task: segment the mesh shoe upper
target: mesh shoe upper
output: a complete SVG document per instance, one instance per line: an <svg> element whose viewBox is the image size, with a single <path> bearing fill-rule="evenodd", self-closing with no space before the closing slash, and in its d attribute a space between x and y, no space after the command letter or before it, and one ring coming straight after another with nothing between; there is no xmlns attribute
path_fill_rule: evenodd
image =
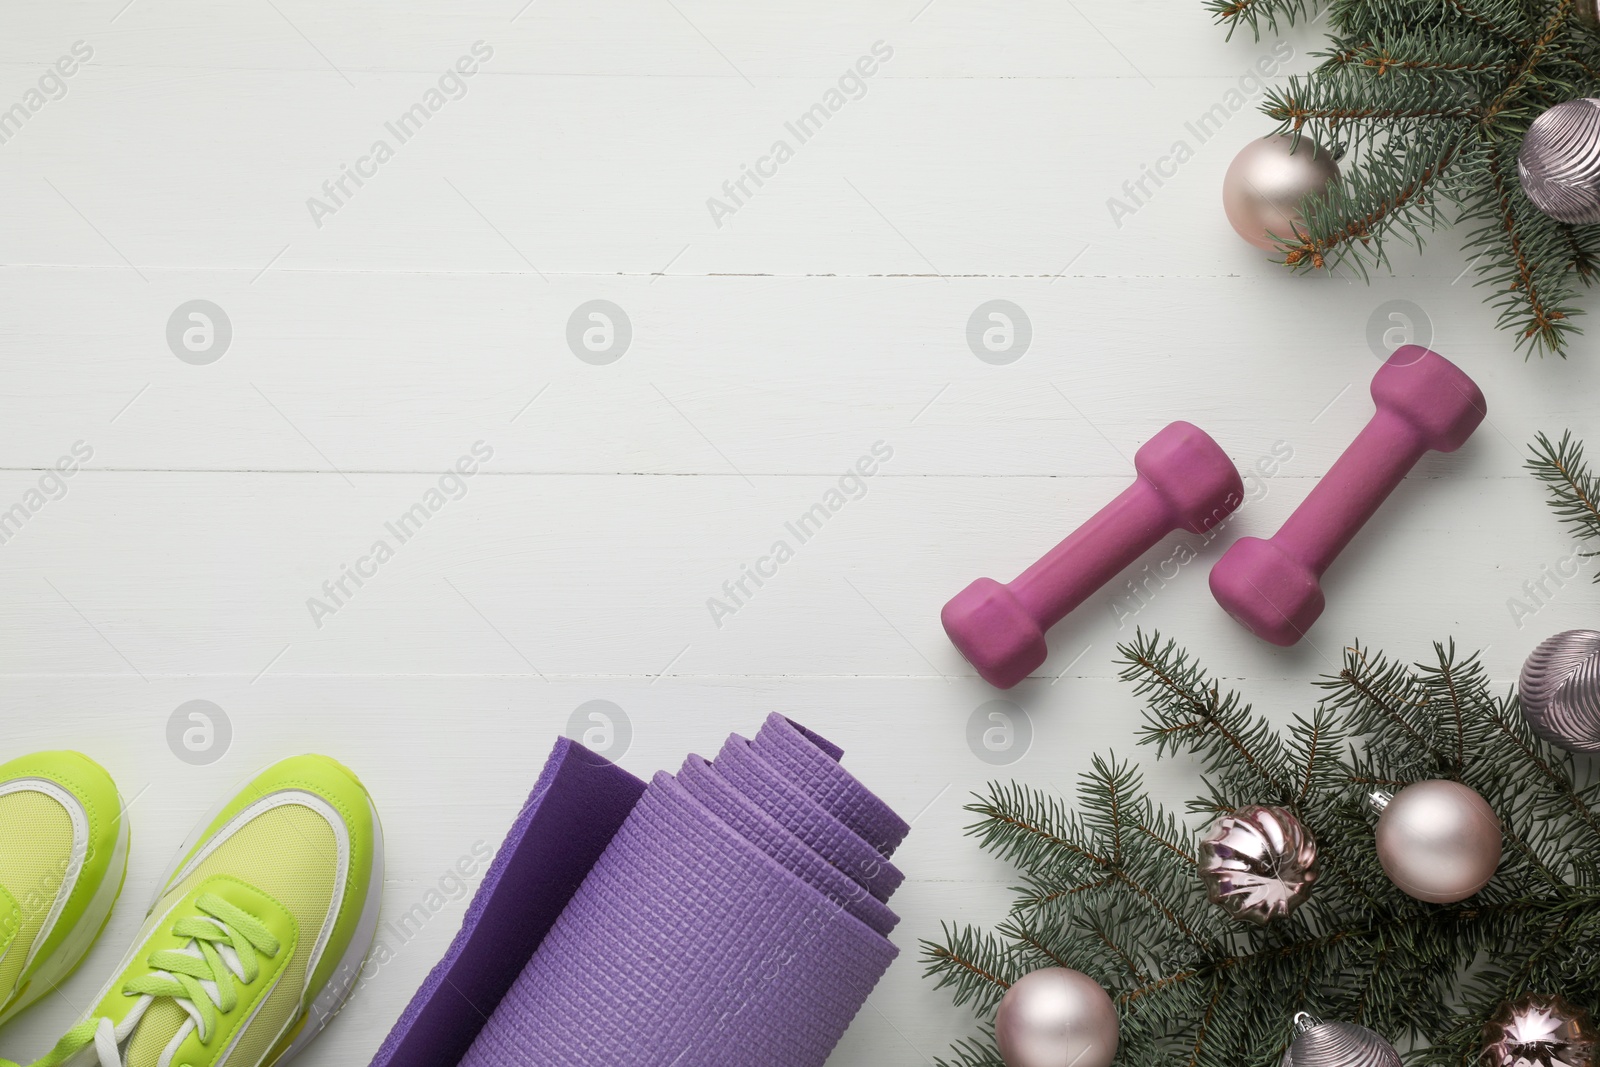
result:
<svg viewBox="0 0 1600 1067"><path fill-rule="evenodd" d="M0 1022L5 1021L65 977L89 949L109 915L125 872L127 840L120 799L109 775L89 758L73 752L42 752L0 764Z"/></svg>

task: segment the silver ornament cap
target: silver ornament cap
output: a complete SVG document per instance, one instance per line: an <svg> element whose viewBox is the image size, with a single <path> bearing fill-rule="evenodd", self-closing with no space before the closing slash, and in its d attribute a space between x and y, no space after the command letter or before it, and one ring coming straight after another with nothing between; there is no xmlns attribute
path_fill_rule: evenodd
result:
<svg viewBox="0 0 1600 1067"><path fill-rule="evenodd" d="M1339 177L1339 170L1330 152L1309 137L1274 134L1248 143L1231 163L1223 179L1223 203L1228 220L1239 235L1255 246L1272 252L1278 250L1278 238L1293 239L1305 221L1299 205L1308 195L1322 192Z"/></svg>
<svg viewBox="0 0 1600 1067"><path fill-rule="evenodd" d="M1318 874L1317 847L1312 835L1287 808L1254 804L1220 818L1200 843L1198 871L1210 900L1234 917L1262 925L1290 914L1308 898Z"/></svg>
<svg viewBox="0 0 1600 1067"><path fill-rule="evenodd" d="M1559 103L1542 112L1529 127L1518 154L1518 175L1523 192L1540 211L1554 219L1571 224L1600 224L1600 99L1582 98Z"/></svg>
<svg viewBox="0 0 1600 1067"><path fill-rule="evenodd" d="M1539 737L1558 746L1577 753L1600 753L1600 632L1589 630L1568 630L1548 638L1539 644L1524 662L1518 686L1522 712L1531 730Z"/></svg>
<svg viewBox="0 0 1600 1067"><path fill-rule="evenodd" d="M1414 898L1433 903L1449 903L1463 900L1479 891L1495 873L1502 853L1502 827L1492 808L1477 792L1458 782L1440 779L1417 782L1403 788L1383 806L1375 831L1378 858L1384 870L1397 887Z"/></svg>
<svg viewBox="0 0 1600 1067"><path fill-rule="evenodd" d="M1321 1022L1303 1012L1294 1019L1297 1034L1281 1061L1281 1067L1401 1067L1400 1057L1392 1045L1370 1029L1349 1022Z"/></svg>
<svg viewBox="0 0 1600 1067"><path fill-rule="evenodd" d="M1053 967L1033 971L1014 982L1002 997L995 1016L995 1032L999 1050L1007 1067L1110 1067L1119 1043L1117 1011L1110 997L1102 987L1084 973L1068 968Z"/></svg>

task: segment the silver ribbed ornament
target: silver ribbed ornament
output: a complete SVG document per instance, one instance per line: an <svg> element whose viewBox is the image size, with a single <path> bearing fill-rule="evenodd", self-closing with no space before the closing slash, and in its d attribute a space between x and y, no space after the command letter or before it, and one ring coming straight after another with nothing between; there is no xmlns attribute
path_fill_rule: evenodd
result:
<svg viewBox="0 0 1600 1067"><path fill-rule="evenodd" d="M1535 734L1548 742L1577 753L1600 753L1600 632L1589 630L1569 630L1555 635L1540 643L1526 660L1521 672L1518 689L1524 717Z"/></svg>
<svg viewBox="0 0 1600 1067"><path fill-rule="evenodd" d="M1402 1061L1393 1046L1372 1030L1355 1024L1343 1022L1321 1022L1305 1013L1298 1013L1293 1020L1297 1034L1281 1061L1281 1067L1400 1067Z"/></svg>
<svg viewBox="0 0 1600 1067"><path fill-rule="evenodd" d="M1281 807L1251 805L1220 818L1200 844L1198 870L1211 901L1235 917L1262 925L1292 913L1309 895L1318 873L1316 844L1312 836L1292 813Z"/></svg>
<svg viewBox="0 0 1600 1067"><path fill-rule="evenodd" d="M1539 210L1556 220L1572 224L1600 224L1600 98L1579 98L1552 106L1538 116L1527 131L1518 155L1518 171L1522 190Z"/></svg>

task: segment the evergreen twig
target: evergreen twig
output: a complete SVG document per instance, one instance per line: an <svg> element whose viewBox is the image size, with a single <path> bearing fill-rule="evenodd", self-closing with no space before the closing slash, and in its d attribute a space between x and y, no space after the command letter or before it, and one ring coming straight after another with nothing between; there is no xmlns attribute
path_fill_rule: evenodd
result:
<svg viewBox="0 0 1600 1067"><path fill-rule="evenodd" d="M1531 449L1532 455L1525 465L1547 488L1549 506L1555 511L1559 519L1580 542L1600 542L1600 480L1586 462L1583 443L1574 439L1570 431L1564 431L1558 442L1554 442L1544 433L1538 434ZM1588 558L1600 555L1600 549L1580 551L1579 556ZM1593 580L1600 583L1600 571Z"/></svg>

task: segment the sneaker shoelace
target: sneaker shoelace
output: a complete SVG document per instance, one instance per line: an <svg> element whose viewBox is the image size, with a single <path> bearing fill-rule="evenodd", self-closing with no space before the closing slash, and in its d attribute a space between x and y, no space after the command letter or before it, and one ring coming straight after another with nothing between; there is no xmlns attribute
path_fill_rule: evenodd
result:
<svg viewBox="0 0 1600 1067"><path fill-rule="evenodd" d="M170 997L190 1016L202 1044L208 1044L217 1027L218 1013L230 1013L239 1001L235 980L247 986L260 974L259 956L276 957L280 942L258 919L214 894L204 893L196 901L197 912L177 920L172 929L176 936L189 939L184 948L154 951L147 961L151 971L128 980L121 989L124 995L142 998L118 1025L106 1017L85 1019L66 1034L49 1053L30 1067L58 1067L92 1044L100 1067L125 1067L121 1049L155 1000ZM0 1067L20 1067L11 1061L0 1059Z"/></svg>

